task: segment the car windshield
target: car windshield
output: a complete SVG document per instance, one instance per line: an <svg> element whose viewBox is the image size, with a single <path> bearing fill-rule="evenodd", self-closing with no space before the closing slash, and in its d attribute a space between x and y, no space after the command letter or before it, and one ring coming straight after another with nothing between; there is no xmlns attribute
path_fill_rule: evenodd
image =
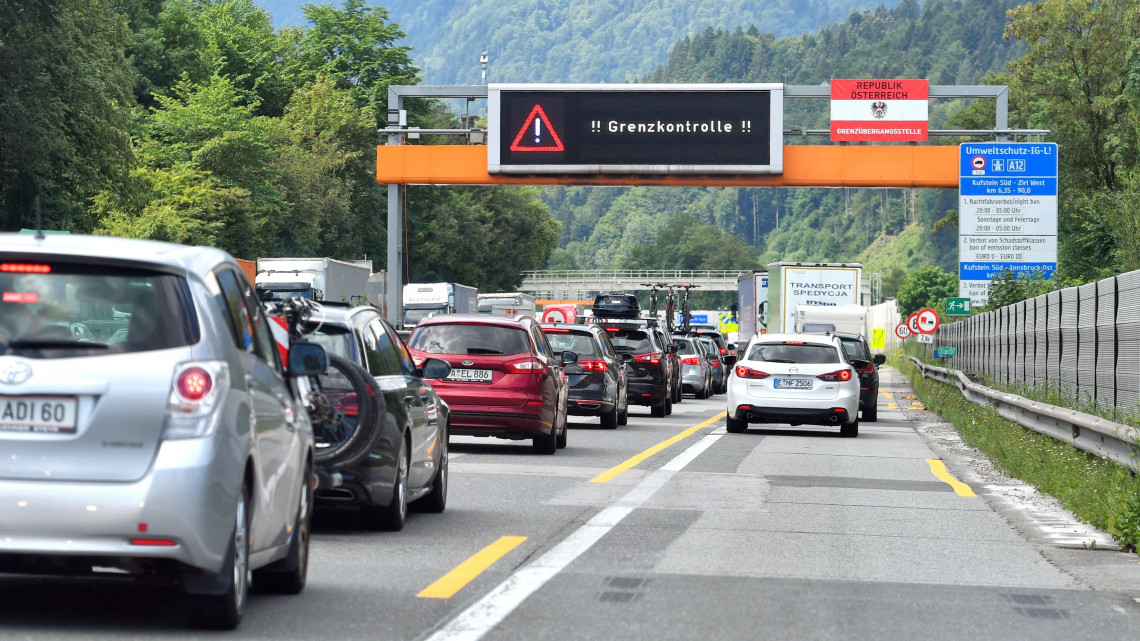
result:
<svg viewBox="0 0 1140 641"><path fill-rule="evenodd" d="M143 270L47 260L35 263L4 263L0 271L0 353L42 358L86 356L155 350L191 345L200 341L198 321L185 278Z"/></svg>
<svg viewBox="0 0 1140 641"><path fill-rule="evenodd" d="M546 334L552 350L556 353L561 353L565 351L571 351L581 356L591 356L599 354L594 338L588 334L553 332L547 329Z"/></svg>
<svg viewBox="0 0 1140 641"><path fill-rule="evenodd" d="M419 351L434 354L465 354L510 355L530 352L530 343L527 337L527 332L521 327L472 324L438 324L417 327L409 342L409 347Z"/></svg>
<svg viewBox="0 0 1140 641"><path fill-rule="evenodd" d="M760 343L753 346L748 355L748 360L784 363L811 364L840 363L839 353L834 347L825 345L798 343Z"/></svg>

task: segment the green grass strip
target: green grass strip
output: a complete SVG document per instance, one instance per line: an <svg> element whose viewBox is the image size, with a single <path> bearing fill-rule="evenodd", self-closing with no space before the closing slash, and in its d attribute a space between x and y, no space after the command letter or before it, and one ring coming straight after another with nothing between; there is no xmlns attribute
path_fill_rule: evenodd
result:
<svg viewBox="0 0 1140 641"><path fill-rule="evenodd" d="M1068 444L1037 433L1001 417L995 409L967 401L956 387L924 378L912 362L899 353L889 363L907 375L919 399L932 410L957 428L965 443L984 452L998 469L1007 475L1021 480L1058 499L1064 507L1086 522L1111 534L1124 550L1136 551L1140 538L1140 478L1128 468L1077 449Z"/></svg>

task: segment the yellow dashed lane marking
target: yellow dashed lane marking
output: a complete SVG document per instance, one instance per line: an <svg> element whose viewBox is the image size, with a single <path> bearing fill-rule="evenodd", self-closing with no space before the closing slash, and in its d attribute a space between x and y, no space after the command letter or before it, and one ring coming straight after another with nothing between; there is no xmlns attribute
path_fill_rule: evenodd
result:
<svg viewBox="0 0 1140 641"><path fill-rule="evenodd" d="M933 474L940 480L951 486L959 496L966 497L976 497L976 495L970 487L955 478L949 473L944 464L940 459L926 459Z"/></svg>
<svg viewBox="0 0 1140 641"><path fill-rule="evenodd" d="M595 483L603 483L608 482L622 473L634 467L654 455L722 419L726 417L726 412L722 412L709 419L649 448L601 474L589 481Z"/></svg>
<svg viewBox="0 0 1140 641"><path fill-rule="evenodd" d="M889 392L880 389L880 394L881 394L886 398L889 400L893 400L893 395Z"/></svg>
<svg viewBox="0 0 1140 641"><path fill-rule="evenodd" d="M474 555L417 594L418 597L446 599L451 597L502 557L527 539L523 536L503 536Z"/></svg>

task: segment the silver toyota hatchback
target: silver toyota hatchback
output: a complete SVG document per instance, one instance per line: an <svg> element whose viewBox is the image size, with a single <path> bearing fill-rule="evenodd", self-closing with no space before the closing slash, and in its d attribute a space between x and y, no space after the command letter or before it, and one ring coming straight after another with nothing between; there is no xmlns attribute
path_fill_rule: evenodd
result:
<svg viewBox="0 0 1140 641"><path fill-rule="evenodd" d="M249 587L284 593L300 593L306 579L312 494L312 429L293 377L318 373L325 367L323 350L315 345L296 345L283 364L253 289L234 259L221 250L116 238L62 235L0 234L0 565L2 573L171 577L188 592L186 614L192 624L229 629L240 623Z"/></svg>

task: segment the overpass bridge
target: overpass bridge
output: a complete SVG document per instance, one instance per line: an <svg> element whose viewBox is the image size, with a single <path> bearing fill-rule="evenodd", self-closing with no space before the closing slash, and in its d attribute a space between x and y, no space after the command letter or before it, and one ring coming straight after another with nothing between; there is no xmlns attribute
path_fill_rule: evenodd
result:
<svg viewBox="0 0 1140 641"><path fill-rule="evenodd" d="M580 299L591 298L597 293L613 291L629 292L651 290L645 283L666 283L672 285L695 285L701 291L737 291L737 278L746 271L737 270L569 270L561 271L541 270L524 272L524 279L518 291L536 294L540 298L563 299Z"/></svg>

